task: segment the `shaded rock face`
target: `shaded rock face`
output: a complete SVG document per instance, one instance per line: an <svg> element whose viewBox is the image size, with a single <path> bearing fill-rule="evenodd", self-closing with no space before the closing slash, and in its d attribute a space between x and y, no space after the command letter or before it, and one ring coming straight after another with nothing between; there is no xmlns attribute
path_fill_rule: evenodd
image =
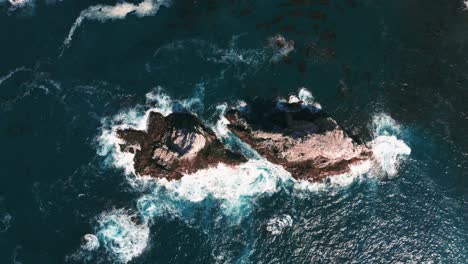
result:
<svg viewBox="0 0 468 264"><path fill-rule="evenodd" d="M349 136L336 122L320 109L300 101L291 103L285 102L272 103L258 100L250 104L251 108L246 111L241 111L234 109L228 110L225 116L231 124L227 126L235 135L248 144L261 155L273 163L281 165L297 179L306 179L312 181L318 181L328 176L350 172L350 166L372 158L371 152L365 145L359 144Z"/></svg>
<svg viewBox="0 0 468 264"><path fill-rule="evenodd" d="M151 112L148 119L147 131L142 131L130 129L120 130L117 131L118 136L126 142L120 146L122 151L135 154L134 161L135 172L139 175L146 175L159 178L167 178L168 180L179 179L185 174L193 173L200 169L204 169L222 163L234 165L247 161L244 157L225 148L223 144L217 139L213 131L203 125L199 119L194 115L190 113L173 113L165 117L161 114L156 112Z"/></svg>

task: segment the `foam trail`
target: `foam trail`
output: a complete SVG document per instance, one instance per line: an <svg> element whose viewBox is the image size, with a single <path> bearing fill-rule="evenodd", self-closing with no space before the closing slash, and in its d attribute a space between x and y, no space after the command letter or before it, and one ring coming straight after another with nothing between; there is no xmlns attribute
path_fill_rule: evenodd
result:
<svg viewBox="0 0 468 264"><path fill-rule="evenodd" d="M11 71L7 74L4 76L0 77L0 85L5 81L12 77L15 74L21 71L23 71L28 70L24 67L19 67Z"/></svg>
<svg viewBox="0 0 468 264"><path fill-rule="evenodd" d="M142 254L146 248L149 240L149 234L150 232L148 223L144 222L140 224L135 223L134 216L127 213L123 210L113 210L115 211L108 212L101 215L98 220L98 229L96 235L101 245L106 248L108 252L112 255L114 261L125 263Z"/></svg>
<svg viewBox="0 0 468 264"><path fill-rule="evenodd" d="M161 6L165 6L167 7L172 3L168 0L145 0L137 4L125 2L120 3L112 6L108 5L98 5L92 6L82 11L77 19L76 19L64 41L62 50L60 56L63 54L64 50L70 46L73 36L76 30L80 27L84 20L96 20L102 22L110 20L114 20L123 19L128 15L132 13L139 17L151 16L156 14Z"/></svg>
<svg viewBox="0 0 468 264"><path fill-rule="evenodd" d="M313 192L330 190L334 190L348 186L352 183L362 178L372 170L373 164L371 161L364 161L358 164L350 166L350 172L338 175L329 176L322 182L310 182L306 180L297 180L294 185L295 189L300 190L313 191Z"/></svg>

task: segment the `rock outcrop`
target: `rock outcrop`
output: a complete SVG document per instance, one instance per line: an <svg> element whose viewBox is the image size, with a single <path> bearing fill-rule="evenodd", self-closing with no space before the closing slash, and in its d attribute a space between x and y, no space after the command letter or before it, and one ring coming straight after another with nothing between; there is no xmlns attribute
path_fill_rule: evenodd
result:
<svg viewBox="0 0 468 264"><path fill-rule="evenodd" d="M336 122L320 109L299 100L292 102L268 102L257 100L251 104L249 109L238 110L234 109L228 110L225 116L230 123L228 127L235 135L254 149L261 155L273 163L281 165L297 179L304 179L312 181L319 181L328 176L350 172L350 166L371 158L372 154L368 148L352 139Z"/></svg>
<svg viewBox="0 0 468 264"><path fill-rule="evenodd" d="M247 161L241 154L235 153L225 148L223 144L218 140L214 132L205 126L195 115L186 112L178 113L173 113L165 117L161 114L156 112L150 112L148 120L147 131L128 129L117 131L118 136L126 142L120 146L122 151L133 153L135 154L134 161L135 172L140 175L145 175L160 178L166 178L169 180L181 178L184 174L196 172L197 170L215 166L219 163L224 163L230 165L234 165Z"/></svg>
<svg viewBox="0 0 468 264"><path fill-rule="evenodd" d="M337 123L317 106L300 100L296 97L291 97L295 100L276 102L257 100L241 108L228 110L224 115L229 122L228 128L235 135L254 149L261 156L273 163L281 165L297 179L313 181L321 181L326 177L351 172L351 166L373 158L371 150L347 134ZM158 178L179 179L185 174L193 173L199 170L215 166L219 163L230 165L235 165L248 161L243 155L227 149L212 130L207 127L193 114L186 112L178 112L165 116L156 112L150 112L146 131L142 131L130 129L118 130L117 135L126 142L120 146L122 151L134 153L134 162L135 172L139 175L147 175Z"/></svg>

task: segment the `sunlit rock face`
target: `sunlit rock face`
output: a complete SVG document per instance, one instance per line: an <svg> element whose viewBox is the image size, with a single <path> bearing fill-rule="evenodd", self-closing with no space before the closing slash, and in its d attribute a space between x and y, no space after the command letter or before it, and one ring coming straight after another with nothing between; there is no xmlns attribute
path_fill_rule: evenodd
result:
<svg viewBox="0 0 468 264"><path fill-rule="evenodd" d="M185 174L195 173L198 170L218 165L220 163L231 165L235 165L247 161L243 156L226 149L222 143L217 139L213 131L205 126L196 116L190 113L173 113L165 117L161 114L156 112L151 112L148 118L147 131L127 129L117 131L119 137L125 141L121 146L121 150L135 154L134 161L135 172L140 175L171 179L179 179Z"/></svg>
<svg viewBox="0 0 468 264"><path fill-rule="evenodd" d="M312 181L318 181L328 176L337 175L350 172L352 165L356 165L371 158L373 154L366 146L358 143L351 137L330 117L319 108L301 101L287 102L268 102L257 100L246 110L230 109L225 116L230 123L228 127L235 135L248 144L261 155L273 163L281 165L297 179L304 179Z"/></svg>

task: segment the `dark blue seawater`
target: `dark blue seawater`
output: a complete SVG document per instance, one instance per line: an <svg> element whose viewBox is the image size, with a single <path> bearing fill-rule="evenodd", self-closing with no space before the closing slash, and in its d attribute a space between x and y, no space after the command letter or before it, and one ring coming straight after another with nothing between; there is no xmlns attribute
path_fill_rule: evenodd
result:
<svg viewBox="0 0 468 264"><path fill-rule="evenodd" d="M467 209L468 187L468 11L462 0L259 0L255 1L227 0L117 1L29 0L13 6L8 0L0 0L0 165L0 263L369 263L468 263L468 222ZM154 107L167 111L177 102L186 106L214 126L219 119L220 105L258 97L273 99L297 92L300 87L306 87L325 110L349 131L366 142L373 142L381 135L394 136L411 149L411 154L384 161L398 170L397 174L367 173L339 186L294 183L275 168L252 159L242 170L220 168L181 183L138 182L125 169L125 159L113 149L111 131L118 125L137 125L145 111ZM295 48L286 60L274 60L275 53L268 45L268 39L277 33L294 42ZM389 145L391 154L397 146Z"/></svg>

